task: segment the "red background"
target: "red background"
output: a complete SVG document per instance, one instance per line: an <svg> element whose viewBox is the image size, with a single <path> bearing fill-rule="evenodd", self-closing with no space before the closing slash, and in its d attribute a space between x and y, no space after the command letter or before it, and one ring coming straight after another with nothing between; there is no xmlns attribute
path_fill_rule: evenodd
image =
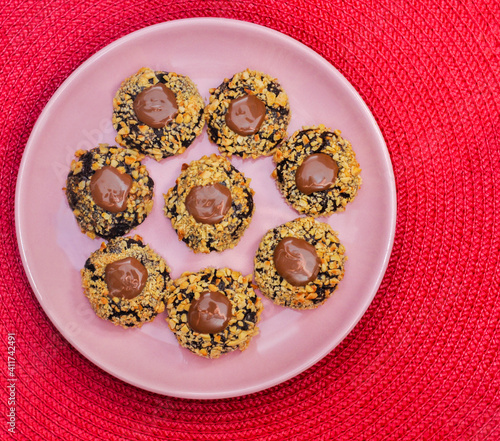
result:
<svg viewBox="0 0 500 441"><path fill-rule="evenodd" d="M2 439L8 439L7 360L7 333L16 332L16 433L11 439L258 440L413 440L500 440L500 328L499 269L500 183L499 160L500 94L500 7L497 0L437 0L233 1L141 1L13 0L0 6L1 111L0 116L0 218L1 306L2 394L0 401ZM395 243L386 276L370 308L349 336L324 359L300 375L274 388L245 397L203 402L164 397L132 387L102 371L74 350L54 328L37 302L25 276L17 248L14 221L14 194L18 169L27 139L42 109L63 81L87 58L116 39L145 26L175 19L206 16L224 17L257 23L294 37L326 58L352 83L372 111L386 140L396 176L398 210Z"/></svg>

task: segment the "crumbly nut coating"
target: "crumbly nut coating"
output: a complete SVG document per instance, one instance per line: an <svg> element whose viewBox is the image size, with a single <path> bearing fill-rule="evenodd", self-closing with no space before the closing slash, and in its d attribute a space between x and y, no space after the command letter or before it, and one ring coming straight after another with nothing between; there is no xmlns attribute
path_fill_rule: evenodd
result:
<svg viewBox="0 0 500 441"><path fill-rule="evenodd" d="M165 202L164 213L171 221L173 227L176 231L180 240L184 241L194 252L208 253L212 251L218 252L234 247L239 241L250 222L255 209L253 201L254 191L249 187L250 180L235 168L227 158L213 154L209 156L204 156L200 159L184 165L180 175L176 181L176 185L168 190L164 197ZM203 186L220 182L230 190L232 201L231 206L221 222L214 224L209 224L197 222L187 209L185 203L186 197L194 186Z"/></svg>
<svg viewBox="0 0 500 441"><path fill-rule="evenodd" d="M141 327L144 323L152 321L158 314L164 311L166 290L170 282L170 270L163 258L154 252L148 245L144 245L140 236L135 235L134 237L124 237L116 238L104 244L88 258L81 272L83 286L85 295L89 300L92 307L99 317L126 328L135 327ZM105 280L105 271L107 264L132 256L145 266L148 272L148 277L145 287L137 297L129 299L115 297L111 298L108 294L109 290Z"/></svg>
<svg viewBox="0 0 500 441"><path fill-rule="evenodd" d="M131 230L143 222L151 211L153 206L153 196L154 182L149 175L145 165L140 162L145 157L137 151L101 144L99 146L88 151L80 150L76 152L76 159L72 161L66 184L66 195L69 204L83 233L92 238L97 236L108 239L126 234ZM109 212L97 205L91 195L90 184L91 179L95 172L106 166L115 167L119 172L129 174L134 180L127 199L127 206L125 211L116 213Z"/></svg>
<svg viewBox="0 0 500 441"><path fill-rule="evenodd" d="M344 266L346 259L344 246L340 243L336 233L328 224L316 221L312 216L293 220L268 231L261 241L254 260L255 269L254 274L256 283L263 294L275 303L279 305L296 309L313 309L324 303L333 294L344 275ZM314 246L321 261L320 270L315 280L304 286L293 286L277 272L273 259L274 251L279 242L286 237L294 237L303 239Z"/></svg>
<svg viewBox="0 0 500 441"><path fill-rule="evenodd" d="M210 90L211 95L205 113L209 138L218 145L220 153L226 156L237 155L245 158L250 157L254 158L272 155L276 148L287 136L287 129L290 118L290 109L287 95L277 80L266 74L253 70L248 69L236 74L230 79L225 79L219 87ZM237 134L228 127L225 121L225 117L231 100L250 93L257 96L266 105L266 117L258 132L252 135L244 136Z"/></svg>
<svg viewBox="0 0 500 441"><path fill-rule="evenodd" d="M179 344L196 354L208 358L217 358L222 354L236 350L245 350L253 337L258 334L258 324L263 308L260 298L256 295L251 280L251 275L243 277L240 273L227 268L208 268L196 273L187 272L182 274L180 278L174 281L170 287L167 301L168 323L170 328L175 334ZM213 334L194 332L188 324L188 312L193 301L199 298L201 293L206 291L218 291L226 295L232 306L232 317L224 330Z"/></svg>
<svg viewBox="0 0 500 441"><path fill-rule="evenodd" d="M301 128L303 129L297 131L285 142L278 148L274 155L274 160L276 167L272 174L280 191L288 203L300 213L314 217L327 215L345 210L347 204L354 199L362 182L360 174L361 170L350 142L340 136L340 130L333 131L322 125ZM297 187L295 179L297 169L308 156L316 153L323 153L332 157L338 166L338 174L334 186L327 190L314 192L309 195L302 193Z"/></svg>
<svg viewBox="0 0 500 441"><path fill-rule="evenodd" d="M190 78L173 72L155 71L149 68L141 68L138 72L125 80L114 97L112 124L117 131L116 142L125 147L135 149L159 161L167 157L183 153L200 134L205 123L203 115L205 104L196 86ZM163 83L175 94L178 108L177 117L161 128L153 128L138 120L133 107L134 98L142 91L159 82Z"/></svg>

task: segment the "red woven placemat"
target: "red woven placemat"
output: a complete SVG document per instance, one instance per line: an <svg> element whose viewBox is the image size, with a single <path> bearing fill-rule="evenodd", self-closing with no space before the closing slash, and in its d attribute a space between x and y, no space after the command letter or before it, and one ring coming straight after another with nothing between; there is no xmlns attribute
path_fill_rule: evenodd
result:
<svg viewBox="0 0 500 441"><path fill-rule="evenodd" d="M1 300L2 396L0 400L2 439L88 439L249 440L376 439L500 440L500 302L499 295L500 157L500 9L498 1L393 1L389 0L285 1L109 1L92 2L71 0L13 1L1 7L0 45L2 101L0 155ZM100 370L71 347L48 320L27 282L17 248L14 223L14 195L17 173L27 139L43 107L68 75L92 54L118 38L143 27L168 20L205 16L225 17L258 23L292 36L324 56L354 85L374 114L386 140L395 171L398 199L397 233L389 267L372 305L350 335L330 355L302 374L272 389L240 398L209 401L192 401L160 396L133 387ZM9 333L15 333L15 403L9 400ZM8 432L10 420L15 421L15 433Z"/></svg>

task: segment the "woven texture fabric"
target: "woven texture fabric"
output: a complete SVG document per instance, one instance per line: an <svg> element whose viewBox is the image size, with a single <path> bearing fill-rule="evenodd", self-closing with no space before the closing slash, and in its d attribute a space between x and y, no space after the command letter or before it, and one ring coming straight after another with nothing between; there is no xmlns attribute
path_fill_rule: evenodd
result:
<svg viewBox="0 0 500 441"><path fill-rule="evenodd" d="M0 57L2 98L0 158L1 296L2 358L1 439L8 439L7 333L16 333L16 432L11 439L48 440L149 440L379 440L500 440L500 272L499 268L500 190L500 7L497 0L346 0L158 1L152 0L92 1L62 0L24 1L12 0L1 5ZM357 326L335 350L307 371L282 384L256 394L232 399L199 401L170 398L137 389L100 370L70 346L45 315L29 285L17 249L14 220L14 197L17 174L27 139L44 106L69 74L90 56L118 38L143 27L170 20L206 16L232 18L267 26L301 41L332 63L356 88L376 118L388 146L396 177L398 209L395 242L389 266L375 299Z"/></svg>

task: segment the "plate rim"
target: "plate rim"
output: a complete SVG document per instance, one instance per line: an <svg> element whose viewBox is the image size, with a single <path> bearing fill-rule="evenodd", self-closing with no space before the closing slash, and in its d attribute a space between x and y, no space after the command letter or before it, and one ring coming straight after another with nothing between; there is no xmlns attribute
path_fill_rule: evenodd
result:
<svg viewBox="0 0 500 441"><path fill-rule="evenodd" d="M397 195L395 175L386 142L375 118L370 109L350 82L338 71L336 67L313 49L286 34L259 24L234 19L211 17L198 17L172 20L155 24L141 28L116 39L99 50L84 61L66 78L49 99L37 118L26 144L17 174L14 205L15 213L15 230L18 248L24 270L34 294L43 310L53 325L68 342L86 359L110 375L138 388L163 395L187 399L196 399L200 400L233 398L259 392L280 384L302 373L325 357L339 345L351 332L361 319L377 294L388 267L395 239L397 215ZM193 25L214 25L233 26L263 33L274 39L280 39L313 57L328 68L348 90L368 117L383 147L381 153L389 175L390 184L390 214L389 237L385 248L382 253L383 259L376 282L371 287L371 294L358 310L357 314L349 327L330 344L328 351L319 353L315 357L311 357L291 371L255 386L241 387L236 391L216 394L204 392L196 393L190 392L186 394L166 392L155 389L148 388L118 374L110 372L99 361L89 358L76 341L60 325L53 312L45 306L29 264L26 250L23 241L23 232L21 227L22 213L20 213L21 188L26 174L26 168L29 161L30 152L34 149L34 140L48 118L52 108L66 89L78 75L94 62L119 46L158 28L174 28L183 26L187 23Z"/></svg>

